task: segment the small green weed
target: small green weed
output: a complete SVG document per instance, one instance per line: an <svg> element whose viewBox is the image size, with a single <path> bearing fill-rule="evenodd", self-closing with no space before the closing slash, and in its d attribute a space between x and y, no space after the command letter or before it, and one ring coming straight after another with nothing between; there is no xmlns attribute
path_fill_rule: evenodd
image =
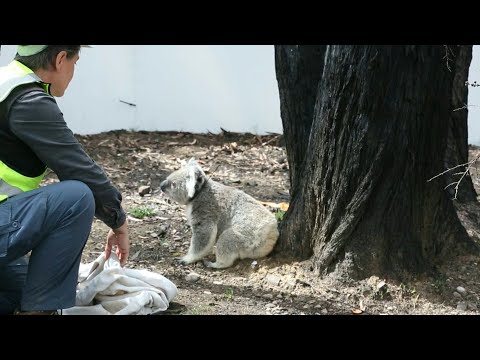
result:
<svg viewBox="0 0 480 360"><path fill-rule="evenodd" d="M154 209L147 207L135 207L137 208L130 209L129 213L134 217L139 219L143 219L145 217L149 217L157 214L157 211Z"/></svg>
<svg viewBox="0 0 480 360"><path fill-rule="evenodd" d="M278 221L282 221L285 214L285 211L281 210L282 209L277 209L275 212L275 216L277 220Z"/></svg>
<svg viewBox="0 0 480 360"><path fill-rule="evenodd" d="M225 297L226 297L228 301L233 301L233 298L234 292L232 288L226 288L225 291Z"/></svg>
<svg viewBox="0 0 480 360"><path fill-rule="evenodd" d="M191 309L184 313L186 315L203 315L208 314L210 313L210 309L206 306L199 306Z"/></svg>
<svg viewBox="0 0 480 360"><path fill-rule="evenodd" d="M416 290L414 286L407 284L401 283L400 285L400 289L402 297L411 297L416 294Z"/></svg>

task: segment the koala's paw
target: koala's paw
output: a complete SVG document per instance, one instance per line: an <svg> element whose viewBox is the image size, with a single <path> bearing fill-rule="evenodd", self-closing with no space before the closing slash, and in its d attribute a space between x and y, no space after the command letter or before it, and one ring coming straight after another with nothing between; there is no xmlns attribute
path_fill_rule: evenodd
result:
<svg viewBox="0 0 480 360"><path fill-rule="evenodd" d="M205 267L210 268L214 268L214 263L211 262L206 260L203 260L203 263Z"/></svg>
<svg viewBox="0 0 480 360"><path fill-rule="evenodd" d="M174 259L180 264L183 265L188 265L194 262L195 262L190 256L186 255L182 257L178 257Z"/></svg>
<svg viewBox="0 0 480 360"><path fill-rule="evenodd" d="M203 261L204 266L205 266L212 269L223 269L228 267L228 265L222 264L217 261L216 262L212 262L204 260Z"/></svg>

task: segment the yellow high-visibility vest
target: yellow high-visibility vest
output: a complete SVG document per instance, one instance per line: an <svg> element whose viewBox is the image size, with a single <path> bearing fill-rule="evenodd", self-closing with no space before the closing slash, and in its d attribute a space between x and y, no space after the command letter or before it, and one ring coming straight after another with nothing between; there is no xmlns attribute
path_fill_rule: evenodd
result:
<svg viewBox="0 0 480 360"><path fill-rule="evenodd" d="M14 89L21 85L31 83L37 83L41 84L44 90L49 94L49 84L45 84L33 71L18 61L13 61L7 66L0 68L0 102L3 102ZM0 160L0 202L11 196L38 188L46 172L36 177L28 177L21 174L12 169Z"/></svg>

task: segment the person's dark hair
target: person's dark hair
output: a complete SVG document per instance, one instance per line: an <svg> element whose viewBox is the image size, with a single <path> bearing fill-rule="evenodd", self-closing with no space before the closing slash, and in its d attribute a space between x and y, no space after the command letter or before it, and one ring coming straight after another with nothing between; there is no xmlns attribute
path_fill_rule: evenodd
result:
<svg viewBox="0 0 480 360"><path fill-rule="evenodd" d="M71 58L80 52L81 45L48 45L45 49L38 53L30 56L21 56L17 53L14 59L20 62L29 68L33 71L35 71L38 69L50 69L54 66L57 54L65 50L67 54L67 58Z"/></svg>

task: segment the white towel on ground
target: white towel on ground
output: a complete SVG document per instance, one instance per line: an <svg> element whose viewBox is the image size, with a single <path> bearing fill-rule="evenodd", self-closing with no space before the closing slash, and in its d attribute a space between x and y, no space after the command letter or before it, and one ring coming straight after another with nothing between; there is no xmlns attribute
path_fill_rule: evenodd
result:
<svg viewBox="0 0 480 360"><path fill-rule="evenodd" d="M95 261L87 264L80 264L79 275L76 297L76 306L63 310L63 315L146 315L164 311L168 308L170 302L177 294L177 287L170 280L159 274L145 270L130 269L121 267L117 256L113 251L109 259L105 261L104 254L100 255Z"/></svg>

